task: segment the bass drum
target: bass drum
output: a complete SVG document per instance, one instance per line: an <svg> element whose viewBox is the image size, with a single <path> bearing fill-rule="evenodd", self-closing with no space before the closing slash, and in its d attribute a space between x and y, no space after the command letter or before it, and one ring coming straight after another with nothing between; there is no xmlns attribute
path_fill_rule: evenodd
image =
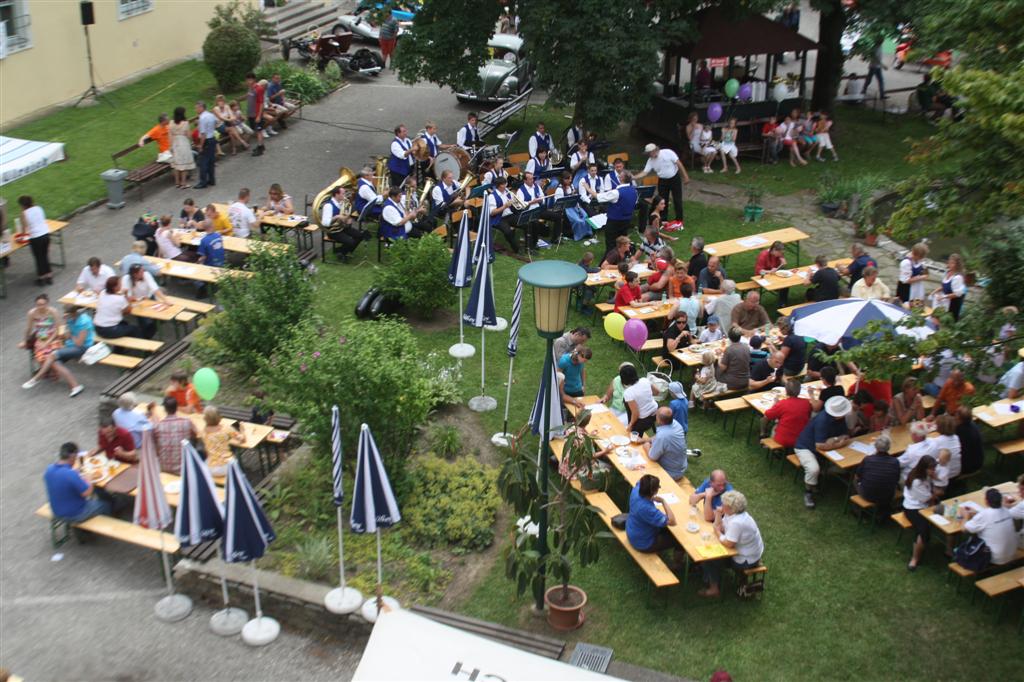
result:
<svg viewBox="0 0 1024 682"><path fill-rule="evenodd" d="M453 147L447 150L439 152L435 158L434 169L436 177L440 179L445 171L452 171L454 180L464 177L470 166L470 158L468 153L464 149L457 147Z"/></svg>

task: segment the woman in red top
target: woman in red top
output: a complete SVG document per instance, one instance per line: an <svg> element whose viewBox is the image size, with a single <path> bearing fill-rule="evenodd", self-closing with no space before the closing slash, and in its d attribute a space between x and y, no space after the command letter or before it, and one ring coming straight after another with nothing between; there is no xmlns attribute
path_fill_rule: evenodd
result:
<svg viewBox="0 0 1024 682"><path fill-rule="evenodd" d="M777 420L773 437L782 447L790 448L794 446L798 437L811 418L811 408L810 401L800 397L801 383L795 377L786 381L785 387L787 398L780 401L766 411L762 423L762 434L766 433L770 427L771 422Z"/></svg>
<svg viewBox="0 0 1024 682"><path fill-rule="evenodd" d="M637 274L632 271L628 271L625 275L625 283L617 290L614 301L614 311L623 314L622 306L634 306L642 303L641 298L642 295L640 287L637 283Z"/></svg>
<svg viewBox="0 0 1024 682"><path fill-rule="evenodd" d="M755 274L759 277L775 272L787 263L784 257L785 247L781 241L775 241L771 247L760 252L756 260L755 269Z"/></svg>

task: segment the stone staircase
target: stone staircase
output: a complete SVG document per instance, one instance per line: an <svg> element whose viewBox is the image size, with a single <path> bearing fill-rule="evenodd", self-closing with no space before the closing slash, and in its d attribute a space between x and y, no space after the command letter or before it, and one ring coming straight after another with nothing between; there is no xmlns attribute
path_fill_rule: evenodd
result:
<svg viewBox="0 0 1024 682"><path fill-rule="evenodd" d="M264 16L276 29L276 36L272 39L275 44L286 38L293 38L305 34L314 28L319 30L325 28L330 29L335 23L338 16L343 13L338 2L330 0L326 2L314 2L310 0L290 0L285 6L264 9Z"/></svg>

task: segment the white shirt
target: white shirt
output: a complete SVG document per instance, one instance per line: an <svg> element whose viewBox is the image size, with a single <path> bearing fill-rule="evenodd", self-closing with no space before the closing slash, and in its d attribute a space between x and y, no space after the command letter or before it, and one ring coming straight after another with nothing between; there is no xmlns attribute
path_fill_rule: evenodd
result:
<svg viewBox="0 0 1024 682"><path fill-rule="evenodd" d="M177 246L176 246L171 238L171 228L159 228L154 236L158 247L158 253L161 258L170 259L177 258L183 251Z"/></svg>
<svg viewBox="0 0 1024 682"><path fill-rule="evenodd" d="M340 214L340 207L336 206L333 198L324 203L321 215L321 222L325 225L330 225L336 216Z"/></svg>
<svg viewBox="0 0 1024 682"><path fill-rule="evenodd" d="M535 182L531 188L525 184L521 185L517 190L521 198L526 202L543 197L543 192Z"/></svg>
<svg viewBox="0 0 1024 682"><path fill-rule="evenodd" d="M578 150L571 155L570 164L570 168L573 169L578 170L581 164L587 165L595 163L595 158L592 152L588 151L587 156L585 161L582 161L582 158Z"/></svg>
<svg viewBox="0 0 1024 682"><path fill-rule="evenodd" d="M99 294L96 310L93 321L96 327L111 327L116 325L123 321L123 310L128 306L128 302L126 298L123 294L109 294L104 292Z"/></svg>
<svg viewBox="0 0 1024 682"><path fill-rule="evenodd" d="M1006 390L1002 393L1002 398L1008 398L1010 389L1020 391L1024 386L1024 360L1017 363L1000 377L999 382Z"/></svg>
<svg viewBox="0 0 1024 682"><path fill-rule="evenodd" d="M121 280L121 288L124 293L133 298L138 300L151 298L155 292L159 290L159 286L149 272L143 270L143 279L132 283L130 275L124 275Z"/></svg>
<svg viewBox="0 0 1024 682"><path fill-rule="evenodd" d="M406 161L411 168L414 160L411 154L407 157L406 155L406 151L411 148L411 141L407 138L395 138L391 144L390 149L391 154L395 156L400 160Z"/></svg>
<svg viewBox="0 0 1024 682"><path fill-rule="evenodd" d="M991 560L993 564L1000 565L1007 563L1013 558L1017 548L1018 538L1010 513L1004 508L986 508L979 512L964 524L964 529L981 537L989 548L991 552Z"/></svg>
<svg viewBox="0 0 1024 682"><path fill-rule="evenodd" d="M377 201L379 196L370 184L360 183L358 191L358 196L370 203Z"/></svg>
<svg viewBox="0 0 1024 682"><path fill-rule="evenodd" d="M439 148L442 143L439 138L435 135L431 135L425 132L419 136L426 139L433 144L433 148L439 151ZM436 151L434 154L430 154L432 159L436 155ZM430 151L430 146L428 144L428 155Z"/></svg>
<svg viewBox="0 0 1024 682"><path fill-rule="evenodd" d="M494 195L499 195L503 204L501 205L505 207L501 214L502 217L508 217L512 215L511 194L507 189L502 192L494 190L492 194L492 200ZM496 202L495 200L493 208L497 208Z"/></svg>
<svg viewBox="0 0 1024 682"><path fill-rule="evenodd" d="M564 189L560 184L555 190L554 194L554 198L558 199L562 198L566 196L572 196L577 194L574 188L570 187L568 190Z"/></svg>
<svg viewBox="0 0 1024 682"><path fill-rule="evenodd" d="M883 300L891 297L890 289L881 280L876 278L873 284L869 286L863 276L855 283L851 289L851 297L867 300Z"/></svg>
<svg viewBox="0 0 1024 682"><path fill-rule="evenodd" d="M932 447L934 451L933 456L938 460L938 451L945 449L950 451L950 459L947 466L950 478L954 478L960 474L962 466L961 463L961 446L959 438L955 435L940 435L935 438L927 439L932 442Z"/></svg>
<svg viewBox="0 0 1024 682"><path fill-rule="evenodd" d="M937 452L934 446L935 439L927 438L919 443L911 443L906 449L898 458L900 466L900 481L903 482L922 457L928 455L935 457Z"/></svg>
<svg viewBox="0 0 1024 682"><path fill-rule="evenodd" d="M675 177L678 172L678 165L679 158L675 152L669 149L660 149L655 158L649 158L644 169L644 173L655 172L660 179L669 179Z"/></svg>
<svg viewBox="0 0 1024 682"><path fill-rule="evenodd" d="M734 562L752 564L760 560L764 550L764 544L757 524L747 512L737 514L724 515L722 519L723 533L719 538L735 543L736 556Z"/></svg>
<svg viewBox="0 0 1024 682"><path fill-rule="evenodd" d="M617 172L613 171L603 176L602 181L602 186L605 191L612 190L619 186L621 183Z"/></svg>
<svg viewBox="0 0 1024 682"><path fill-rule="evenodd" d="M537 133L533 133L530 137L528 141L529 153L531 157L536 157L538 146L537 138L536 137ZM549 150L554 147L553 140L550 134L546 133L543 135L546 138Z"/></svg>
<svg viewBox="0 0 1024 682"><path fill-rule="evenodd" d="M258 220L251 208L241 201L236 201L228 206L228 217L233 229L233 236L244 238L248 238L252 230L258 226Z"/></svg>
<svg viewBox="0 0 1024 682"><path fill-rule="evenodd" d="M640 377L636 383L631 386L625 388L623 395L624 402L634 401L637 405L638 418L641 419L651 416L657 411L658 406L653 396L652 388L650 383L646 377Z"/></svg>
<svg viewBox="0 0 1024 682"><path fill-rule="evenodd" d="M597 201L604 203L614 203L618 201L619 197L618 187L624 187L627 185L618 185L613 188L608 188L598 193Z"/></svg>
<svg viewBox="0 0 1024 682"><path fill-rule="evenodd" d="M930 479L916 479L913 483L911 487L904 486L903 491L903 505L904 509L913 510L918 510L923 509L929 506L932 493L932 488Z"/></svg>
<svg viewBox="0 0 1024 682"><path fill-rule="evenodd" d="M898 281L904 284L913 276L912 269L915 264L910 257L902 259L899 265L899 270ZM925 279L909 284L909 300L923 300L925 297Z"/></svg>
<svg viewBox="0 0 1024 682"><path fill-rule="evenodd" d="M479 134L475 126L469 126L469 124L465 124L458 130L456 141L459 146L465 148L469 146L467 139L467 126L471 128L474 132L478 141L479 139Z"/></svg>
<svg viewBox="0 0 1024 682"><path fill-rule="evenodd" d="M411 222L402 223L403 214L395 206L388 204L383 207L381 216L384 221L392 225L403 225L406 232L410 232L412 228Z"/></svg>
<svg viewBox="0 0 1024 682"><path fill-rule="evenodd" d="M589 186L596 192L600 193L603 189L601 180L599 176L591 176L588 174L580 179L578 186L578 191L581 197L581 200L586 203L590 203L592 199L585 186Z"/></svg>
<svg viewBox="0 0 1024 682"><path fill-rule="evenodd" d="M550 159L546 161L544 167L539 169L540 164L536 158L530 158L526 165L526 172L530 172L536 176L538 173L551 169Z"/></svg>
<svg viewBox="0 0 1024 682"><path fill-rule="evenodd" d="M963 276L959 274L954 274L950 277L948 274L943 277L942 284L950 283L953 297L964 297L967 291ZM937 304L947 310L951 302L950 299L942 298Z"/></svg>
<svg viewBox="0 0 1024 682"><path fill-rule="evenodd" d="M108 278L117 275L109 265L101 264L98 270L98 274L94 275L89 266L83 268L77 280L76 284L84 288L98 293L104 290L106 282Z"/></svg>
<svg viewBox="0 0 1024 682"><path fill-rule="evenodd" d="M431 197L435 206L440 206L444 204L444 195L442 191L442 186L440 183L434 187L431 193ZM458 184L453 184L450 186L445 185L444 189L448 192L450 198L458 189Z"/></svg>
<svg viewBox="0 0 1024 682"><path fill-rule="evenodd" d="M36 238L50 233L49 225L47 224L44 211L40 206L33 206L23 211L22 222L22 229L27 232L30 238Z"/></svg>

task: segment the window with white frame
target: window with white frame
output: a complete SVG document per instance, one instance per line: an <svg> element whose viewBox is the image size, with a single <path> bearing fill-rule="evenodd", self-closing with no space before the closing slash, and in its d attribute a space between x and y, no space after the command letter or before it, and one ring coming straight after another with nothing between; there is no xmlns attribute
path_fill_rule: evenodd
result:
<svg viewBox="0 0 1024 682"><path fill-rule="evenodd" d="M3 30L0 34L5 43L0 48L0 56L31 47L31 40L30 27L31 23L26 0L0 0L0 21L3 25Z"/></svg>
<svg viewBox="0 0 1024 682"><path fill-rule="evenodd" d="M118 20L122 20L153 10L153 0L118 0Z"/></svg>

